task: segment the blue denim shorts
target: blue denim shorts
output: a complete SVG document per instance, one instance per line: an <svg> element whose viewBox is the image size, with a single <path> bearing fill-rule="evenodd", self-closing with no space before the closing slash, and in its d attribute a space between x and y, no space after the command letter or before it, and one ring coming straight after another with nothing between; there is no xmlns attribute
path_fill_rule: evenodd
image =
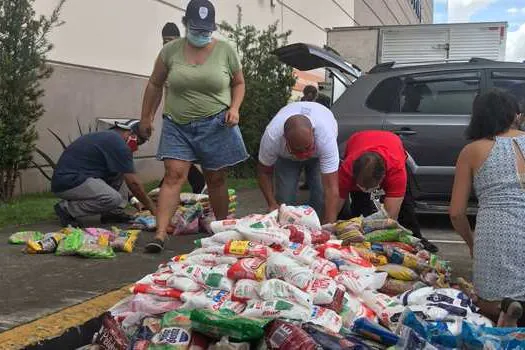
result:
<svg viewBox="0 0 525 350"><path fill-rule="evenodd" d="M249 156L246 150L239 126L229 127L225 124L225 117L226 111L222 111L215 115L193 121L187 124L179 124L173 121L168 116L164 116L162 131L157 156L157 160L173 159L186 161L200 164L205 170L218 170L235 165L246 160Z"/></svg>

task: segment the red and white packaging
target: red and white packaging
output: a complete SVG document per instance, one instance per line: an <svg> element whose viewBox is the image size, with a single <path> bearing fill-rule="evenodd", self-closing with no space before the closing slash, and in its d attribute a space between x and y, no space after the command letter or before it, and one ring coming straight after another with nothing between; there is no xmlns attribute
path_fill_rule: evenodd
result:
<svg viewBox="0 0 525 350"><path fill-rule="evenodd" d="M319 230L321 227L320 221L318 215L312 207L304 205L300 206L288 206L284 204L280 206L278 220L281 225L293 224L305 226L311 229Z"/></svg>
<svg viewBox="0 0 525 350"><path fill-rule="evenodd" d="M244 302L245 303L251 300L261 300L259 293L261 286L261 282L253 280L247 279L241 279L236 282L233 289L231 297L232 301Z"/></svg>
<svg viewBox="0 0 525 350"><path fill-rule="evenodd" d="M214 266L226 264L233 264L237 262L237 258L233 257L225 256L221 256L213 254L202 254L198 255L190 256L184 255L176 256L172 258L172 262L179 263L192 264L206 266Z"/></svg>
<svg viewBox="0 0 525 350"><path fill-rule="evenodd" d="M315 260L318 254L318 252L310 246L308 245L296 243L290 243L287 249L284 249L284 253L288 256L301 263L307 265L311 265Z"/></svg>
<svg viewBox="0 0 525 350"><path fill-rule="evenodd" d="M343 326L348 329L352 328L355 320L359 318L365 318L373 322L377 323L377 318L375 312L367 306L355 296L346 292L344 296L343 306L343 310L346 310L341 313L343 322Z"/></svg>
<svg viewBox="0 0 525 350"><path fill-rule="evenodd" d="M330 240L331 236L331 233L326 230L322 229L320 230L312 230L311 233L311 244L315 245L322 244L323 244Z"/></svg>
<svg viewBox="0 0 525 350"><path fill-rule="evenodd" d="M154 295L148 294L137 294L132 297L129 305L132 312L143 313L147 314L152 315L162 314L179 308L182 306L182 302L178 299L174 299L170 297L162 297Z"/></svg>
<svg viewBox="0 0 525 350"><path fill-rule="evenodd" d="M282 253L272 253L267 260L267 269L266 274L268 278L278 278L283 279L287 282L303 290L307 287L314 278L314 272L308 267L304 266Z"/></svg>
<svg viewBox="0 0 525 350"><path fill-rule="evenodd" d="M254 257L252 258L247 258L241 259L236 263L230 267L227 273L227 277L231 279L231 280L248 279L259 281L265 280L266 270L266 260L262 258Z"/></svg>
<svg viewBox="0 0 525 350"><path fill-rule="evenodd" d="M145 294L150 294L165 297L175 298L177 299L181 297L182 291L172 288L158 286L154 285L144 284L135 284L131 289L131 293L138 294L140 293Z"/></svg>
<svg viewBox="0 0 525 350"><path fill-rule="evenodd" d="M270 301L274 300L281 299L287 300L297 304L308 308L312 307L313 300L312 296L308 293L303 291L291 284L281 280L277 279L271 279L262 282L259 294L262 299L266 301Z"/></svg>
<svg viewBox="0 0 525 350"><path fill-rule="evenodd" d="M287 225L283 226L283 229L286 229L290 231L290 237L289 235L290 242L309 245L312 244L312 238L310 230L306 227L298 225L290 224L291 225Z"/></svg>
<svg viewBox="0 0 525 350"><path fill-rule="evenodd" d="M239 257L260 257L265 258L268 256L269 248L264 245L255 243L251 241L237 240L233 240L228 242L224 245L223 252L224 254Z"/></svg>
<svg viewBox="0 0 525 350"><path fill-rule="evenodd" d="M359 296L367 306L376 313L376 314L385 325L389 326L396 323L398 320L397 316L403 312L405 308L404 306L400 304L397 300L386 295L372 290L366 290Z"/></svg>
<svg viewBox="0 0 525 350"><path fill-rule="evenodd" d="M240 220L234 219L229 219L225 220L215 221L211 222L210 227L213 233L218 233L226 231L235 230Z"/></svg>
<svg viewBox="0 0 525 350"><path fill-rule="evenodd" d="M315 279L311 281L306 290L313 298L313 303L317 305L323 305L332 303L334 297L337 290L337 284L333 279L329 278L325 278L321 279Z"/></svg>
<svg viewBox="0 0 525 350"><path fill-rule="evenodd" d="M376 290L382 287L386 281L388 274L386 273L378 273L370 272L359 270L355 270L351 271L343 271L333 279L338 283L342 285L350 292L356 295L361 295L365 289L369 289Z"/></svg>
<svg viewBox="0 0 525 350"><path fill-rule="evenodd" d="M235 302L231 301L231 294L227 291L215 289L210 289L197 292L186 292L181 294L181 299L184 303L181 307L181 309L189 310L200 309L207 309L217 311L225 308L237 313L239 313L243 311L245 307L245 303Z"/></svg>
<svg viewBox="0 0 525 350"><path fill-rule="evenodd" d="M195 292L200 290L203 289L202 285L192 280L191 278L178 276L172 276L166 281L166 287L174 288L184 292Z"/></svg>
<svg viewBox="0 0 525 350"><path fill-rule="evenodd" d="M332 262L328 260L323 258L318 257L311 263L310 268L316 275L327 276L332 278L336 276L339 272L336 265Z"/></svg>
<svg viewBox="0 0 525 350"><path fill-rule="evenodd" d="M335 311L319 306L313 306L312 311L311 318L309 322L316 324L325 328L335 333L339 333L342 327L343 322L341 317Z"/></svg>

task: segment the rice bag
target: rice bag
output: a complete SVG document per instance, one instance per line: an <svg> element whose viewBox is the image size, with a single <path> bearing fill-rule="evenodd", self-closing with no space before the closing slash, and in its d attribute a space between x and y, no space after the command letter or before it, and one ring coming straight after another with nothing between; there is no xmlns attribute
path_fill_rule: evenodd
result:
<svg viewBox="0 0 525 350"><path fill-rule="evenodd" d="M80 229L73 229L70 234L68 234L65 238L60 241L56 250L56 255L72 255L76 254L84 242L84 232Z"/></svg>
<svg viewBox="0 0 525 350"><path fill-rule="evenodd" d="M202 286L198 283L192 280L191 278L178 276L174 275L167 279L165 287L173 288L179 290L183 292L194 292L198 291L202 289Z"/></svg>
<svg viewBox="0 0 525 350"><path fill-rule="evenodd" d="M261 339L264 334L264 328L268 322L267 320L241 317L228 312L221 311L219 312L207 310L193 310L191 313L192 330L196 331L213 338L220 338L225 336L237 341L253 341Z"/></svg>
<svg viewBox="0 0 525 350"><path fill-rule="evenodd" d="M172 262L178 263L183 262L187 264L191 264L207 266L214 266L228 264L234 264L237 262L237 258L233 257L223 256L219 256L215 254L201 254L197 255L190 256L186 255L176 256L172 258Z"/></svg>
<svg viewBox="0 0 525 350"><path fill-rule="evenodd" d="M265 342L268 349L277 350L322 350L323 348L305 331L298 325L280 320L274 320L266 330L265 335Z"/></svg>
<svg viewBox="0 0 525 350"><path fill-rule="evenodd" d="M97 258L104 259L115 258L116 256L112 248L108 245L109 242L106 236L101 236L97 239L93 238L84 239L82 244L76 252L78 255L89 258Z"/></svg>
<svg viewBox="0 0 525 350"><path fill-rule="evenodd" d="M291 224L295 224L305 226L311 229L319 230L321 227L320 221L315 210L311 207L306 205L298 206L289 206L282 204L279 209L278 220L281 225Z"/></svg>
<svg viewBox="0 0 525 350"><path fill-rule="evenodd" d="M399 316L404 310L404 306L400 304L397 300L386 295L375 291L369 290L365 290L360 296L363 301L369 308L373 310L383 323L385 325L390 327L396 324L399 320Z"/></svg>
<svg viewBox="0 0 525 350"><path fill-rule="evenodd" d="M211 222L210 227L213 233L219 233L225 231L229 231L238 229L237 228L237 226L240 221L241 220L233 219L229 219L225 220L215 221Z"/></svg>
<svg viewBox="0 0 525 350"><path fill-rule="evenodd" d="M398 241L401 233L404 232L400 229L389 229L385 230L380 230L374 231L365 235L365 241L374 243L375 242L387 242Z"/></svg>
<svg viewBox="0 0 525 350"><path fill-rule="evenodd" d="M290 224L291 225L286 225L282 228L290 231L289 239L291 243L307 244L306 245L312 244L312 234L310 230L306 227L303 226Z"/></svg>
<svg viewBox="0 0 525 350"><path fill-rule="evenodd" d="M44 234L40 232L36 231L24 231L20 232L17 232L9 236L8 242L11 244L20 245L25 244L29 241L37 241L41 240L44 236Z"/></svg>
<svg viewBox="0 0 525 350"><path fill-rule="evenodd" d="M151 294L144 294L140 293L134 295L130 301L130 311L143 313L153 315L162 314L169 311L177 309L183 304L179 299L175 299L171 297L163 297Z"/></svg>
<svg viewBox="0 0 525 350"><path fill-rule="evenodd" d="M318 230L312 230L311 233L311 244L315 245L319 244L323 244L330 240L331 236L331 234L329 231L322 229Z"/></svg>
<svg viewBox="0 0 525 350"><path fill-rule="evenodd" d="M316 278L307 286L306 291L311 295L313 299L313 303L317 305L323 305L332 303L335 295L338 289L335 281L331 278L321 278L323 279Z"/></svg>
<svg viewBox="0 0 525 350"><path fill-rule="evenodd" d="M239 257L259 257L266 258L268 255L268 247L264 245L255 243L250 241L236 240L228 241L224 246L223 254L227 255L231 255Z"/></svg>
<svg viewBox="0 0 525 350"><path fill-rule="evenodd" d="M178 299L182 296L182 292L173 288L163 287L154 285L144 284L136 284L131 287L131 292L135 294L141 293L144 294L150 294L165 297L169 297Z"/></svg>
<svg viewBox="0 0 525 350"><path fill-rule="evenodd" d="M365 234L375 231L382 230L393 229L398 228L398 223L397 221L390 218L380 219L371 219L365 218L362 223L362 227Z"/></svg>
<svg viewBox="0 0 525 350"><path fill-rule="evenodd" d="M338 283L342 285L350 292L356 295L360 295L366 289L371 289L376 290L382 287L386 281L387 275L386 273L377 273L359 270L352 271L343 271L333 279Z"/></svg>
<svg viewBox="0 0 525 350"><path fill-rule="evenodd" d="M281 247L286 247L289 243L289 231L280 228L272 218L265 221L259 221L252 224L248 222L242 221L237 225L237 230L243 235L246 240L266 245L275 245Z"/></svg>
<svg viewBox="0 0 525 350"><path fill-rule="evenodd" d="M195 245L199 248L204 248L212 246L223 245L230 241L235 241L242 240L243 238L242 234L237 231L229 230L230 231L225 231L217 233L210 237L199 239L194 241Z"/></svg>
<svg viewBox="0 0 525 350"><path fill-rule="evenodd" d="M343 241L343 245L348 245L352 243L364 242L364 237L361 230L362 226L362 218L360 217L344 221L340 221L336 223L335 227L336 233L337 238Z"/></svg>
<svg viewBox="0 0 525 350"><path fill-rule="evenodd" d="M116 229L116 235L114 239L110 244L112 248L116 251L131 253L133 250L137 239L140 232L139 230L120 230Z"/></svg>
<svg viewBox="0 0 525 350"><path fill-rule="evenodd" d="M39 254L54 253L56 250L60 241L66 236L60 233L47 233L43 238L37 241L29 240L26 247L26 252L30 254Z"/></svg>
<svg viewBox="0 0 525 350"><path fill-rule="evenodd" d="M381 255L377 254L370 250L365 248L360 248L354 247L354 248L363 259L365 259L371 263L376 266L381 265L386 265L388 262L387 258L383 255Z"/></svg>
<svg viewBox="0 0 525 350"><path fill-rule="evenodd" d="M243 303L235 302L231 302L231 293L224 290L210 289L196 292L185 292L181 294L181 299L184 303L181 309L184 310L205 309L218 311L219 310L229 310L237 314L243 311L245 306Z"/></svg>
<svg viewBox="0 0 525 350"><path fill-rule="evenodd" d="M241 279L236 282L233 289L231 296L231 300L234 301L242 302L246 303L250 300L257 300L261 299L259 293L261 287L261 283L253 280L247 279Z"/></svg>
<svg viewBox="0 0 525 350"><path fill-rule="evenodd" d="M311 265L315 260L318 254L318 252L310 246L297 243L290 243L288 247L284 249L284 254L303 264L307 265Z"/></svg>
<svg viewBox="0 0 525 350"><path fill-rule="evenodd" d="M365 318L374 322L378 321L376 315L373 310L364 304L356 297L348 293L344 293L343 305L341 315L344 329L351 330L355 321L360 318Z"/></svg>
<svg viewBox="0 0 525 350"><path fill-rule="evenodd" d="M342 318L335 311L316 305L312 307L311 317L309 322L324 327L332 332L337 333L341 330L342 324Z"/></svg>
<svg viewBox="0 0 525 350"><path fill-rule="evenodd" d="M267 261L266 276L269 278L281 278L299 288L304 290L314 278L314 274L312 270L307 267L301 265L297 262L285 255L280 253L273 253L268 257Z"/></svg>
<svg viewBox="0 0 525 350"><path fill-rule="evenodd" d="M323 258L317 257L312 263L309 268L317 275L325 276L334 277L338 274L338 270L336 264L328 260Z"/></svg>
<svg viewBox="0 0 525 350"><path fill-rule="evenodd" d="M231 280L248 279L259 281L265 279L267 265L265 259L261 258L253 257L255 258L247 258L241 259L237 262L231 266L227 272L227 277L231 279Z"/></svg>
<svg viewBox="0 0 525 350"><path fill-rule="evenodd" d="M445 309L451 314L463 317L466 317L469 312L477 312L478 308L474 304L469 296L459 290L448 288L435 289L431 287L427 287L414 290L408 291L398 296L398 300L404 305L421 305L436 306Z"/></svg>
<svg viewBox="0 0 525 350"><path fill-rule="evenodd" d="M109 349L124 350L128 348L129 342L126 336L121 329L114 319L107 313L103 318L102 322L102 326L98 333L94 337L95 340L94 343L99 345L103 349Z"/></svg>
<svg viewBox="0 0 525 350"><path fill-rule="evenodd" d="M416 282L412 281L405 281L391 278L387 278L385 283L378 291L384 294L391 296L396 296L405 292L409 290L413 289Z"/></svg>
<svg viewBox="0 0 525 350"><path fill-rule="evenodd" d="M418 274L409 268L401 265L391 264L386 265L378 266L376 271L386 272L391 278L404 281L414 281L418 280Z"/></svg>
<svg viewBox="0 0 525 350"><path fill-rule="evenodd" d="M342 313L343 308L345 292L345 288L342 286L337 286L336 290L330 303L322 305L322 306L326 308L334 311L338 314Z"/></svg>
<svg viewBox="0 0 525 350"><path fill-rule="evenodd" d="M199 229L198 220L199 216L202 214L203 210L202 206L198 202L197 204L186 206L179 206L176 211L171 220L171 224L174 228L174 234L193 234L198 233L198 227Z"/></svg>
<svg viewBox="0 0 525 350"><path fill-rule="evenodd" d="M306 320L310 318L311 314L311 309L299 305L285 300L278 300L266 301L248 301L246 308L241 314L241 316L253 318L264 318L268 319L281 318L297 320Z"/></svg>
<svg viewBox="0 0 525 350"><path fill-rule="evenodd" d="M261 283L261 287L259 291L259 294L262 299L266 301L270 301L278 299L282 299L287 300L302 306L308 307L312 307L312 298L309 294L286 282L278 279L271 279L265 281Z"/></svg>
<svg viewBox="0 0 525 350"><path fill-rule="evenodd" d="M204 285L210 288L219 289L229 291L233 290L234 281L226 276L228 272L230 267L229 265L219 265L214 267L213 267L205 274Z"/></svg>

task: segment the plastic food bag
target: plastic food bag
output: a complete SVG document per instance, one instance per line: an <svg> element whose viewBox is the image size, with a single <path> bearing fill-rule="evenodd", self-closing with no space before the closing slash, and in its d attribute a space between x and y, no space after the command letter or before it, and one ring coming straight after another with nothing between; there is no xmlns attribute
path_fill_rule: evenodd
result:
<svg viewBox="0 0 525 350"><path fill-rule="evenodd" d="M66 236L60 233L48 233L41 239L37 241L29 240L26 247L26 252L30 254L39 254L54 253L56 250L60 241Z"/></svg>
<svg viewBox="0 0 525 350"><path fill-rule="evenodd" d="M128 339L114 319L107 313L102 320L102 326L98 333L94 336L95 344L100 345L102 349L112 349L123 350L127 349L129 344Z"/></svg>
<svg viewBox="0 0 525 350"><path fill-rule="evenodd" d="M228 264L234 264L237 262L237 258L234 257L220 256L213 254L202 254L198 255L190 256L185 255L173 257L172 261L176 263L183 262L187 264L193 264L207 266L214 266Z"/></svg>
<svg viewBox="0 0 525 350"><path fill-rule="evenodd" d="M376 271L386 272L390 277L398 280L407 281L415 281L419 279L418 274L409 268L401 265L391 264L386 265L378 266Z"/></svg>
<svg viewBox="0 0 525 350"><path fill-rule="evenodd" d="M232 230L228 231L224 231L213 235L213 236L196 240L194 242L197 248L204 248L219 245L223 245L230 241L242 240L243 236L237 231Z"/></svg>
<svg viewBox="0 0 525 350"><path fill-rule="evenodd" d="M297 243L290 243L288 247L289 248L285 248L284 253L288 256L301 263L307 265L311 265L315 260L318 254L318 252L310 246Z"/></svg>
<svg viewBox="0 0 525 350"><path fill-rule="evenodd" d="M341 329L342 325L342 318L335 311L319 306L313 306L312 311L311 318L309 322L316 324L325 328L335 333L339 333Z"/></svg>
<svg viewBox="0 0 525 350"><path fill-rule="evenodd" d="M412 253L416 252L416 249L411 245L405 243L399 242L376 242L371 245L371 250L381 253L387 253L390 249L395 248L399 248L410 253Z"/></svg>
<svg viewBox="0 0 525 350"><path fill-rule="evenodd" d="M391 346L397 344L399 340L398 336L387 329L374 322L369 321L365 318L361 318L354 321L353 331L364 336L380 343L384 345Z"/></svg>
<svg viewBox="0 0 525 350"><path fill-rule="evenodd" d="M237 230L243 234L244 238L250 241L266 245L276 245L280 247L286 247L289 243L289 231L280 228L273 219L268 219L265 221L259 221L252 224L248 222L242 221L237 225Z"/></svg>
<svg viewBox="0 0 525 350"><path fill-rule="evenodd" d="M228 291L232 290L234 285L234 281L228 278L227 274L230 267L229 265L220 265L212 268L205 274L204 284L210 288L219 289Z"/></svg>
<svg viewBox="0 0 525 350"><path fill-rule="evenodd" d="M345 292L345 288L342 286L338 286L335 292L331 303L322 306L326 308L334 311L338 314L342 313L343 308Z"/></svg>
<svg viewBox="0 0 525 350"><path fill-rule="evenodd" d="M387 274L383 273L377 273L358 270L352 271L342 271L339 275L335 277L335 281L340 284L344 286L348 291L356 295L360 295L366 289L370 289L377 290L383 286L387 278Z"/></svg>
<svg viewBox="0 0 525 350"><path fill-rule="evenodd" d="M41 240L44 236L44 234L40 232L36 231L24 231L20 232L17 232L13 234L9 237L8 242L11 244L15 244L19 245L26 244L29 240L36 241Z"/></svg>
<svg viewBox="0 0 525 350"><path fill-rule="evenodd" d="M245 279L249 279L258 281L262 281L265 277L266 273L266 260L262 258L245 258L241 259L229 268L227 272L227 277L233 280Z"/></svg>
<svg viewBox="0 0 525 350"><path fill-rule="evenodd" d="M426 287L406 292L399 296L398 299L403 305L419 305L436 306L446 310L451 314L462 317L466 317L469 312L477 312L478 308L473 303L469 296L458 290L450 288L435 289L431 287Z"/></svg>
<svg viewBox="0 0 525 350"><path fill-rule="evenodd" d="M223 290L212 289L195 292L186 292L181 294L181 299L185 304L180 308L184 310L205 309L217 311L223 309L227 309L237 314L243 311L245 307L243 303L236 302L232 302L230 292Z"/></svg>
<svg viewBox="0 0 525 350"><path fill-rule="evenodd" d="M183 328L175 327L171 327L167 328L163 328L159 333L155 334L151 340L151 344L154 345L147 348L149 349L156 350L159 345L164 346L162 350L166 349L183 350L189 349L189 346L191 338L191 333L187 330Z"/></svg>
<svg viewBox="0 0 525 350"><path fill-rule="evenodd" d="M412 281L405 281L391 278L387 278L385 284L378 291L384 294L391 296L396 296L412 289L416 282Z"/></svg>
<svg viewBox="0 0 525 350"><path fill-rule="evenodd" d="M323 305L332 303L335 295L338 288L336 283L333 279L329 278L325 278L321 279L315 278L317 279L312 280L306 289L306 290L313 298L313 303L317 305Z"/></svg>
<svg viewBox="0 0 525 350"><path fill-rule="evenodd" d="M362 219L360 216L359 218L355 218L345 221L339 221L335 226L336 234L338 239L342 240L344 245L347 245L351 243L356 243L364 241L364 237L361 230L362 226Z"/></svg>
<svg viewBox="0 0 525 350"><path fill-rule="evenodd" d="M85 235L83 231L79 229L73 229L70 234L60 241L56 250L56 255L75 255L80 248L84 242L84 237Z"/></svg>
<svg viewBox="0 0 525 350"><path fill-rule="evenodd" d="M97 239L93 238L84 239L82 244L80 248L76 252L78 255L89 258L97 258L104 259L115 258L116 256L112 248L108 244L107 237L101 236Z"/></svg>
<svg viewBox="0 0 525 350"><path fill-rule="evenodd" d="M317 230L321 229L321 224L316 212L312 207L304 205L300 206L287 206L284 204L280 206L278 220L281 225L291 224L295 224L305 226L309 228Z"/></svg>
<svg viewBox="0 0 525 350"><path fill-rule="evenodd" d="M136 230L118 230L115 238L110 244L114 250L119 251L130 253L134 250L135 243L138 238L140 231Z"/></svg>
<svg viewBox="0 0 525 350"><path fill-rule="evenodd" d="M275 300L271 301L249 301L245 309L241 314L241 316L255 318L281 318L297 320L306 320L310 318L311 314L311 309L296 304L285 300Z"/></svg>
<svg viewBox="0 0 525 350"><path fill-rule="evenodd" d="M314 274L312 270L307 267L301 265L282 253L274 253L269 256L267 260L267 265L266 274L268 278L281 278L299 288L304 290L314 278Z"/></svg>
<svg viewBox="0 0 525 350"><path fill-rule="evenodd" d="M312 337L299 326L291 323L279 320L275 320L267 329L265 333L265 339L268 349L281 350L322 350L323 348L315 342Z"/></svg>
<svg viewBox="0 0 525 350"><path fill-rule="evenodd" d="M238 229L237 228L237 226L240 221L241 220L233 219L229 219L225 220L215 221L211 222L210 226L213 233L219 233L225 231L229 231Z"/></svg>
<svg viewBox="0 0 525 350"><path fill-rule="evenodd" d="M156 217L152 215L148 215L146 216L140 216L135 218L134 221L137 224L142 226L147 230L154 230L156 227Z"/></svg>
<svg viewBox="0 0 525 350"><path fill-rule="evenodd" d="M261 339L264 334L264 328L268 322L267 320L257 319L252 319L233 315L232 313L220 311L220 312L205 310L193 310L191 313L192 329L205 335L215 338L220 338L225 336L237 341L252 341Z"/></svg>
<svg viewBox="0 0 525 350"><path fill-rule="evenodd" d="M354 248L363 259L365 259L371 263L376 266L382 265L386 265L388 262L387 258L383 255L381 255L377 254L370 250L365 248L360 248L354 247Z"/></svg>
<svg viewBox="0 0 525 350"><path fill-rule="evenodd" d="M231 297L232 301L244 302L245 303L251 300L257 300L261 299L259 294L261 283L253 280L247 279L241 279L236 282L233 289Z"/></svg>
<svg viewBox="0 0 525 350"><path fill-rule="evenodd" d="M290 242L302 244L308 244L306 245L312 244L312 234L310 230L306 227L303 226L290 224L291 225L287 225L283 226L283 229L286 229L290 231L290 237L289 235Z"/></svg>
<svg viewBox="0 0 525 350"><path fill-rule="evenodd" d="M310 266L310 268L315 274L324 276L328 276L332 278L336 276L339 272L336 264L328 260L323 258L317 257Z"/></svg>
<svg viewBox="0 0 525 350"><path fill-rule="evenodd" d="M150 294L165 297L177 298L177 299L181 297L182 292L173 288L163 287L158 286L154 285L142 284L136 284L131 288L131 292L135 294L141 293L146 294Z"/></svg>
<svg viewBox="0 0 525 350"><path fill-rule="evenodd" d="M343 305L341 315L344 327L348 330L352 328L355 321L360 318L365 318L373 322L377 322L377 317L373 310L372 310L361 302L358 298L348 293L344 293Z"/></svg>
<svg viewBox="0 0 525 350"><path fill-rule="evenodd" d="M139 312L152 315L162 314L169 311L177 309L183 304L180 300L169 297L163 297L155 295L149 294L144 294L140 293L133 296L130 302L130 311L135 312Z"/></svg>
<svg viewBox="0 0 525 350"><path fill-rule="evenodd" d="M397 300L386 295L381 293L370 290L365 290L360 296L363 301L369 308L373 310L380 319L385 325L390 326L398 322L399 320L399 316L404 310L404 306L400 305Z"/></svg>
<svg viewBox="0 0 525 350"><path fill-rule="evenodd" d="M365 218L363 221L363 229L364 233L368 233L379 230L393 229L398 228L398 223L397 221L390 218L380 219L369 219Z"/></svg>
<svg viewBox="0 0 525 350"><path fill-rule="evenodd" d="M323 349L339 350L356 349L369 349L363 343L352 341L345 339L342 335L329 331L325 328L319 326L312 323L307 323L302 326L303 330L307 332L315 341Z"/></svg>
<svg viewBox="0 0 525 350"><path fill-rule="evenodd" d="M178 276L171 276L166 282L166 287L173 288L179 290L183 292L195 292L201 290L202 288L200 284L192 280L191 278Z"/></svg>
<svg viewBox="0 0 525 350"><path fill-rule="evenodd" d="M259 257L266 258L268 255L268 247L261 244L257 244L253 242L249 241L237 240L229 241L225 244L224 249L224 255L231 255L241 257Z"/></svg>
<svg viewBox="0 0 525 350"><path fill-rule="evenodd" d="M315 245L319 244L323 244L330 240L331 236L331 234L329 231L322 229L318 230L312 230L311 233L311 244Z"/></svg>
<svg viewBox="0 0 525 350"><path fill-rule="evenodd" d="M387 242L398 241L401 233L404 232L400 229L388 229L386 230L380 230L374 231L365 235L365 240L368 242Z"/></svg>
<svg viewBox="0 0 525 350"><path fill-rule="evenodd" d="M266 281L262 282L259 294L262 299L266 301L270 301L278 299L282 299L290 301L306 307L312 307L312 298L309 294L286 282L278 279L271 279Z"/></svg>
<svg viewBox="0 0 525 350"><path fill-rule="evenodd" d="M85 228L84 230L85 234L93 237L98 239L101 236L108 236L110 241L114 240L115 238L118 234L118 229L114 228L112 228L116 231L112 231L102 228L95 228L91 227L93 228Z"/></svg>

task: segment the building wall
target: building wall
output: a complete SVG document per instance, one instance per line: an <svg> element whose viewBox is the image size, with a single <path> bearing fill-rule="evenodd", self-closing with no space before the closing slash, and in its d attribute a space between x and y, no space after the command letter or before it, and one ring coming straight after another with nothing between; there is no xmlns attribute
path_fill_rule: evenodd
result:
<svg viewBox="0 0 525 350"><path fill-rule="evenodd" d="M354 7L355 19L360 26L392 25L403 24L427 24L432 23L433 17L433 0L421 0L421 21L417 16L411 4L411 0L355 0Z"/></svg>

